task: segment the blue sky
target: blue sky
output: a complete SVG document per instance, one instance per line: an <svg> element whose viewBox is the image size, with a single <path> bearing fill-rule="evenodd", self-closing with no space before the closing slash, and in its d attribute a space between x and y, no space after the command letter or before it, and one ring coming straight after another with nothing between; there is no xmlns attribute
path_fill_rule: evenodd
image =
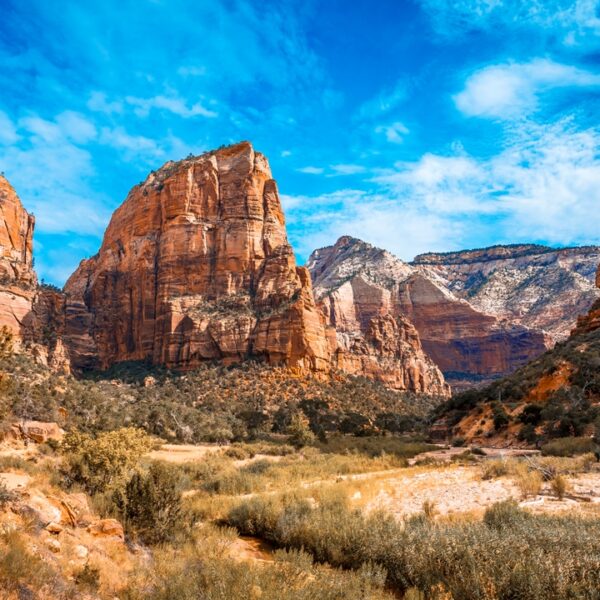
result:
<svg viewBox="0 0 600 600"><path fill-rule="evenodd" d="M373 1L309 0L98 0L94 1L0 0L0 168L14 185L27 208L36 214L36 265L41 278L61 285L82 258L96 253L109 217L131 187L164 162L247 138L268 156L285 206L290 237L301 263L315 247L333 243L342 234L355 235L409 260L418 253L527 241L557 245L600 244L600 3L595 0L387 0Z"/></svg>

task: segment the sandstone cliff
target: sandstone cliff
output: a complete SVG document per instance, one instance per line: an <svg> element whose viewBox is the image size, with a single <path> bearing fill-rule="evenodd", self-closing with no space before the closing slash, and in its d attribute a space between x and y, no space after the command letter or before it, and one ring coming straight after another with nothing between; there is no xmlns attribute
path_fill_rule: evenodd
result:
<svg viewBox="0 0 600 600"><path fill-rule="evenodd" d="M595 299L600 297L600 291L594 286L594 275L600 259L600 247L594 246L556 249L543 246L525 245L501 246L441 254L426 254L416 257L412 265L429 278L438 278L444 286L456 296L466 300L477 310L495 317L545 332L554 341L565 339L575 323L577 315L584 313Z"/></svg>
<svg viewBox="0 0 600 600"><path fill-rule="evenodd" d="M532 445L554 437L581 436L590 437L598 432L595 425L600 407L600 371L598 367L600 359L600 300L596 300L586 315L580 317L575 328L566 340L559 342L550 350L512 374L485 388L470 390L456 396L438 409L436 421L432 433L441 437L459 437L469 442L497 446ZM600 289L600 266L595 277L596 284Z"/></svg>
<svg viewBox="0 0 600 600"><path fill-rule="evenodd" d="M265 157L246 142L175 163L169 162L133 189L111 219L98 255L82 263L66 284L66 339L76 367L106 367L117 361L145 360L179 369L193 368L203 361L216 359L231 364L255 356L270 364L283 365L305 372L327 372L330 358L322 319L314 304L308 272L297 265L287 238L277 187Z"/></svg>
<svg viewBox="0 0 600 600"><path fill-rule="evenodd" d="M328 319L337 329L350 335L367 332L371 318L387 316L408 322L416 329L424 350L453 383L487 380L511 372L546 349L547 340L544 333L503 321L495 315L486 313L456 295L436 272L405 263L389 253L354 238L343 237L333 246L315 251L309 260L308 267L313 277L316 297Z"/></svg>
<svg viewBox="0 0 600 600"><path fill-rule="evenodd" d="M300 373L327 373L333 369L377 379L394 388L444 396L450 392L440 371L423 351L416 330L407 320L385 314L365 320L360 336L342 326L337 332L316 306L308 269L298 266L288 241L277 187L265 157L245 142L175 163L171 161L134 188L114 214L97 255L83 262L65 285L65 342L76 368L105 368L120 361L145 360L176 369L191 369L210 359L232 364L254 357L269 364L286 366Z"/></svg>
<svg viewBox="0 0 600 600"><path fill-rule="evenodd" d="M30 313L35 293L37 281L33 267L32 242L35 218L24 209L16 193L4 176L0 176L0 327L7 327L13 335L17 344L23 340L24 330L24 322Z"/></svg>
<svg viewBox="0 0 600 600"><path fill-rule="evenodd" d="M33 237L35 220L33 216L27 213L16 193L4 176L0 176L0 327L7 327L12 334L16 351L27 349L41 362L56 370L70 371L68 353L61 339L63 331L64 296L59 290L44 286L38 286L37 277L33 267Z"/></svg>

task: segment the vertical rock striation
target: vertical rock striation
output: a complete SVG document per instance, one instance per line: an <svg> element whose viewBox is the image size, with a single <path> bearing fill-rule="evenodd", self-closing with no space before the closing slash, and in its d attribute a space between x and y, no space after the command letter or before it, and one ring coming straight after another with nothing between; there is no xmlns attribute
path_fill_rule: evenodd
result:
<svg viewBox="0 0 600 600"><path fill-rule="evenodd" d="M66 284L66 339L77 367L106 366L121 360L147 360L176 369L188 369L213 358L231 364L254 356L274 365L284 365L300 371L327 372L330 358L323 322L313 300L309 273L297 265L288 241L277 188L266 158L245 142L176 163L169 162L134 189L113 215L98 255L82 263Z"/></svg>
<svg viewBox="0 0 600 600"><path fill-rule="evenodd" d="M0 176L0 327L8 327L18 344L23 341L25 323L31 310L36 291L37 281L33 266L33 233L35 218L24 209L16 193L4 176Z"/></svg>
<svg viewBox="0 0 600 600"><path fill-rule="evenodd" d="M334 246L315 251L309 260L308 267L312 274L317 298L329 322L348 337L369 335L371 320L384 317L393 318L408 332L407 326L415 329L425 352L456 386L496 377L512 371L545 350L547 341L545 334L483 312L455 294L436 272L403 262L389 253L354 238L341 237Z"/></svg>

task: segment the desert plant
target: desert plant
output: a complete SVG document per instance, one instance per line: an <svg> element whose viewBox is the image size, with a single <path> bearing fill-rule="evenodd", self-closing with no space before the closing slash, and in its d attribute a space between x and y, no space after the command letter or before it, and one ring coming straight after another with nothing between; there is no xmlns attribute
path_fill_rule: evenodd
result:
<svg viewBox="0 0 600 600"><path fill-rule="evenodd" d="M288 427L289 443L298 448L311 444L315 441L315 436L310 429L308 419L298 412L292 416L290 425Z"/></svg>
<svg viewBox="0 0 600 600"><path fill-rule="evenodd" d="M530 470L525 467L520 469L515 478L515 482L524 499L530 496L534 497L538 495L541 489L543 480L542 474L536 470Z"/></svg>
<svg viewBox="0 0 600 600"><path fill-rule="evenodd" d="M586 437L569 437L554 439L543 445L541 449L544 456L575 456L581 454L592 453L598 450L598 446L592 438Z"/></svg>
<svg viewBox="0 0 600 600"><path fill-rule="evenodd" d="M146 473L135 472L126 485L123 493L118 489L115 493L115 502L119 508L128 531L138 536L145 542L151 544L161 543L174 538L184 530L185 519L182 505L180 483L177 471L169 466L162 463L153 463Z"/></svg>
<svg viewBox="0 0 600 600"><path fill-rule="evenodd" d="M559 500L563 499L568 491L569 487L568 481L563 475L557 474L552 480L550 484L553 492Z"/></svg>
<svg viewBox="0 0 600 600"><path fill-rule="evenodd" d="M152 446L152 440L143 430L132 428L123 428L116 431L101 433L95 438L89 435L76 432L71 432L66 435L61 445L61 451L64 457L63 473L66 485L79 484L90 494L102 493L112 488L122 482L136 466L140 459Z"/></svg>

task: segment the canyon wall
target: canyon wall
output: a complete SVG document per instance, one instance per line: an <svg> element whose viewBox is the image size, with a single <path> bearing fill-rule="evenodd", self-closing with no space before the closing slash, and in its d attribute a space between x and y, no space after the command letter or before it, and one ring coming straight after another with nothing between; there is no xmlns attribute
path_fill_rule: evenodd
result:
<svg viewBox="0 0 600 600"><path fill-rule="evenodd" d="M314 302L308 272L297 265L287 238L277 187L265 157L246 142L178 162L170 162L149 176L144 183L133 188L124 203L114 213L97 256L83 262L66 284L66 337L75 366L105 368L116 361L145 360L177 369L190 369L209 359L232 363L255 357L304 372L326 372L329 367L329 350L323 324Z"/></svg>
<svg viewBox="0 0 600 600"><path fill-rule="evenodd" d="M403 262L388 252L354 238L341 237L335 245L315 251L307 263L312 274L317 299L328 321L340 331L349 336L366 334L371 318L386 316L408 322L416 331L425 352L455 386L460 387L498 377L510 372L545 350L552 340L542 331L538 331L485 312L454 293L446 281L434 270Z"/></svg>
<svg viewBox="0 0 600 600"><path fill-rule="evenodd" d="M33 243L34 217L27 213L16 193L4 176L0 175L0 327L5 327L12 333L17 344L23 342L25 322L31 310L37 285L37 280L33 266Z"/></svg>

